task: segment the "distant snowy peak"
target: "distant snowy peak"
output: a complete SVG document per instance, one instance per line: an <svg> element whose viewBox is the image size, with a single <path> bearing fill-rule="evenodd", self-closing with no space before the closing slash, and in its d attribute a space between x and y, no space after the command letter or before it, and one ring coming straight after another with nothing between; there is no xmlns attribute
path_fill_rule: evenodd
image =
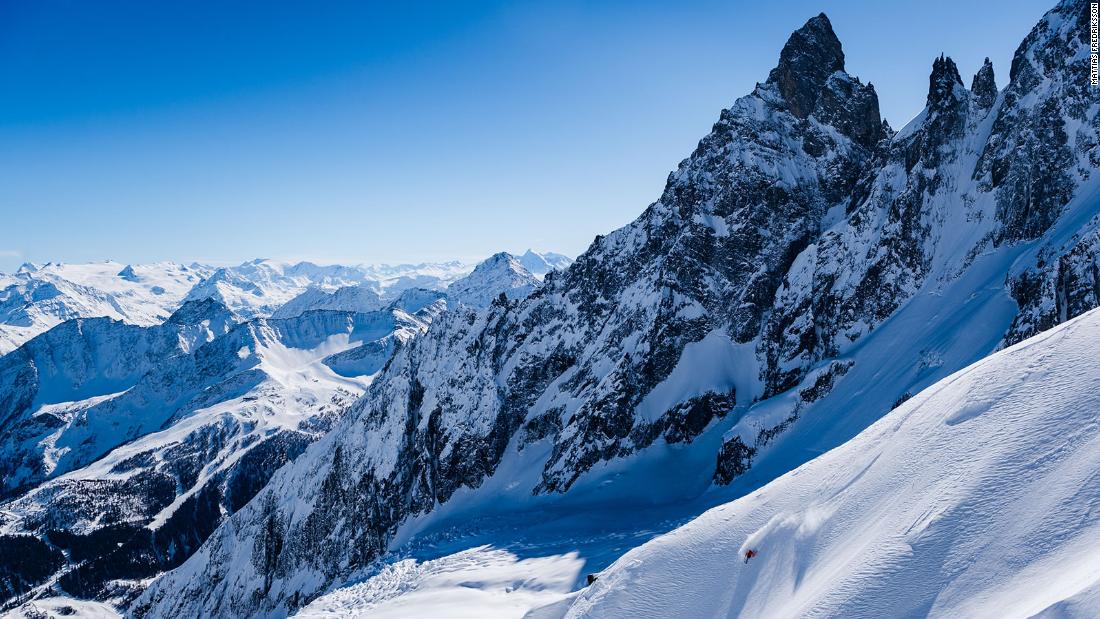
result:
<svg viewBox="0 0 1100 619"><path fill-rule="evenodd" d="M187 295L188 300L211 298L218 300L234 311L248 318L268 316L309 287L330 288L359 284L365 281L362 272L340 266L322 267L308 263L289 265L267 260L256 260L233 267L219 268L202 282L194 287Z"/></svg>
<svg viewBox="0 0 1100 619"><path fill-rule="evenodd" d="M536 277L541 279L548 273L553 270L564 270L572 263L572 259L564 255L551 252L538 253L529 249L522 255L517 257L520 264Z"/></svg>
<svg viewBox="0 0 1100 619"><path fill-rule="evenodd" d="M272 318L290 318L311 310L331 310L361 312L366 312L376 310L383 306L383 301L372 284L362 284L355 286L344 286L331 291L326 291L316 286L312 286L280 307L272 314Z"/></svg>
<svg viewBox="0 0 1100 619"><path fill-rule="evenodd" d="M0 350L3 355L28 340L65 320L103 316L139 325L153 325L167 318L191 289L214 270L201 265L186 266L173 263L160 263L148 265L125 265L108 261L99 263L69 264L24 265L15 274L0 278Z"/></svg>
<svg viewBox="0 0 1100 619"><path fill-rule="evenodd" d="M541 285L540 280L531 273L522 263L520 258L506 252L500 252L480 263L470 275L451 284L446 292L453 303L478 308L486 307L502 294L512 300L524 298Z"/></svg>
<svg viewBox="0 0 1100 619"><path fill-rule="evenodd" d="M373 310L396 298L404 291L415 288L443 291L451 282L469 273L472 267L462 262L426 263L398 265L363 265L357 266L321 265L305 262L290 264L260 259L232 267L220 268L188 294L188 299L215 298L244 317L274 316L287 317L310 308L347 309L358 311L371 311L362 308L373 303Z"/></svg>
<svg viewBox="0 0 1100 619"><path fill-rule="evenodd" d="M390 307L396 310L402 311L408 314L416 314L429 307L438 304L442 301L442 306L445 307L446 294L436 290L431 290L416 288L411 288L402 292L391 302Z"/></svg>
<svg viewBox="0 0 1100 619"><path fill-rule="evenodd" d="M391 265L387 264L371 265L364 268L368 277L377 283L384 297L392 298L409 289L416 288L435 290L443 290L451 283L469 274L475 265L457 260L438 263L424 263Z"/></svg>

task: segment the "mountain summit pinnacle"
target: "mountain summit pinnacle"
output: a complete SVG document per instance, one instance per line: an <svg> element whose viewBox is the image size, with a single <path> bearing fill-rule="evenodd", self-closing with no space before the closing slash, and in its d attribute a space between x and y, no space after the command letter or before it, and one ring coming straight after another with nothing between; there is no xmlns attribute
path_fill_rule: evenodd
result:
<svg viewBox="0 0 1100 619"><path fill-rule="evenodd" d="M997 96L998 92L994 76L993 65L987 57L982 67L975 75L972 81L971 90L980 109L989 109L993 104Z"/></svg>
<svg viewBox="0 0 1100 619"><path fill-rule="evenodd" d="M822 13L808 21L791 35L781 51L778 66L769 73L768 82L777 84L780 92L789 105L791 113L798 118L806 118L812 112L818 96L828 77L835 72L844 70L844 53L827 16Z"/></svg>
<svg viewBox="0 0 1100 619"><path fill-rule="evenodd" d="M927 105L931 108L941 107L950 100L958 98L956 94L956 87L964 88L962 80L956 65L952 58L942 55L934 61L932 71L929 78L929 90L927 98Z"/></svg>

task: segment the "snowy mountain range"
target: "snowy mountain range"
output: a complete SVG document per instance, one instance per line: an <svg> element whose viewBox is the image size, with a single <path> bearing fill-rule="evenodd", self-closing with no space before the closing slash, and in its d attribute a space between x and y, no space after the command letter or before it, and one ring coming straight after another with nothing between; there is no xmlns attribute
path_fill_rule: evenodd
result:
<svg viewBox="0 0 1100 619"><path fill-rule="evenodd" d="M216 267L194 263L188 265L169 263L126 265L112 261L82 264L48 263L44 265L25 264L13 275L0 274L0 355L9 351L63 321L76 318L106 317L145 327L160 323L185 301L213 298L244 318L272 316L280 308L284 316L296 307L325 302L296 299L297 306L283 307L300 295L334 294L341 288L363 288L361 292L342 291L340 296L377 294L376 310L409 289L441 290L470 273L476 265L459 261L397 265L321 266L307 262L292 264L260 259L232 267ZM529 251L515 258L537 278L568 265L572 260L560 254ZM341 299L327 302L327 306L349 309L366 300Z"/></svg>
<svg viewBox="0 0 1100 619"><path fill-rule="evenodd" d="M726 110L636 221L597 239L569 266L546 257L497 254L439 291L407 290L415 273L357 280L352 271L253 264L213 271L181 295L180 317L144 327L95 318L67 321L0 358L4 488L0 585L15 610L32 598L64 595L108 601L132 617L424 616L462 607L479 616L886 616L1094 616L1100 609L1092 571L1095 389L1100 270L1100 110L1089 84L1088 3L1063 0L1021 42L1002 90L988 61L967 84L946 54L932 61L925 109L897 132L880 118L876 89L847 72L842 46L824 13L791 34L768 78Z"/></svg>

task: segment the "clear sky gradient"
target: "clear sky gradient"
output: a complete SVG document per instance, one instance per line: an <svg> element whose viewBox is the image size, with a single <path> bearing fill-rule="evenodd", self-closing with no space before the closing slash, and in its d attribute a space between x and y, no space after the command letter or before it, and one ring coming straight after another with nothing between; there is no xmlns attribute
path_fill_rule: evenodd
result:
<svg viewBox="0 0 1100 619"><path fill-rule="evenodd" d="M721 109L765 79L789 33L821 10L829 15L845 49L848 71L876 85L884 116L898 129L923 107L931 61L943 51L956 59L966 83L988 55L1003 88L1014 49L1052 2L937 0L908 3L877 0L756 2L694 0L579 2L205 2L0 0L0 271L12 271L22 262L116 260L127 263L166 260L235 263L257 257L325 262L397 262L479 258L500 250L542 249L576 255L597 235L629 222L657 197L668 174L709 129Z"/></svg>

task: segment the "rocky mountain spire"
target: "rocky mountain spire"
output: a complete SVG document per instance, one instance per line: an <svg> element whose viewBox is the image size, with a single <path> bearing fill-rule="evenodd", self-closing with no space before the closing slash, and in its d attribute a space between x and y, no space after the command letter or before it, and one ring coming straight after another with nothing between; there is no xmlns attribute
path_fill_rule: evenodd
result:
<svg viewBox="0 0 1100 619"><path fill-rule="evenodd" d="M963 90L964 86L956 65L952 59L942 55L934 61L932 71L929 78L929 90L926 103L929 108L940 108L947 104L958 100L958 88Z"/></svg>
<svg viewBox="0 0 1100 619"><path fill-rule="evenodd" d="M780 92L788 104L792 114L800 118L806 118L813 110L819 94L826 81L834 72L844 70L844 53L827 16L822 13L807 22L790 36L781 52L778 66L770 72L767 82L777 84Z"/></svg>
<svg viewBox="0 0 1100 619"><path fill-rule="evenodd" d="M929 91L927 97L926 139L922 141L919 150L926 155L931 155L932 159L923 161L926 166L938 166L938 156L934 153L943 141L957 137L964 131L969 105L969 94L964 85L956 65L952 59L941 54L934 62L929 78ZM913 161L912 152L909 161Z"/></svg>
<svg viewBox="0 0 1100 619"><path fill-rule="evenodd" d="M979 109L989 109L993 104L996 99L998 92L994 76L993 65L987 56L982 67L973 77L971 89Z"/></svg>

